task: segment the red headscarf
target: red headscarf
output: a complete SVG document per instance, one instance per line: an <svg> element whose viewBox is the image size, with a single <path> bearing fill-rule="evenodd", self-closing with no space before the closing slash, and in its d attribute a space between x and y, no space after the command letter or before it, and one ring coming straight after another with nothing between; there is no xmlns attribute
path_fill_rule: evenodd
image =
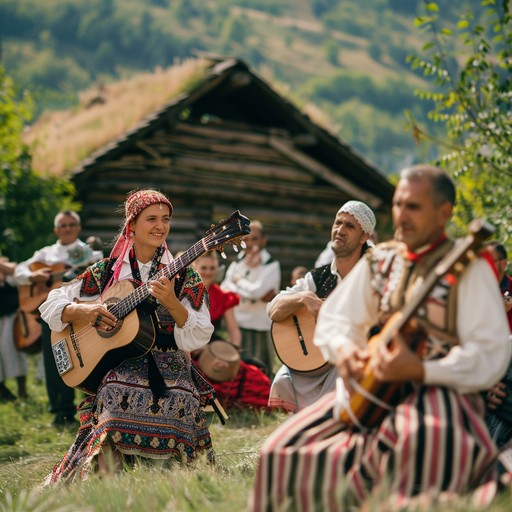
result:
<svg viewBox="0 0 512 512"><path fill-rule="evenodd" d="M110 258L118 258L113 268L114 272L113 281L118 280L124 257L132 243L131 239L132 235L130 231L130 223L146 208L154 204L164 204L169 207L171 217L173 212L173 207L169 199L162 193L156 190L150 189L144 189L129 193L124 205L125 216L120 233L117 238L114 246L110 254ZM168 251L165 241L164 242L165 251Z"/></svg>

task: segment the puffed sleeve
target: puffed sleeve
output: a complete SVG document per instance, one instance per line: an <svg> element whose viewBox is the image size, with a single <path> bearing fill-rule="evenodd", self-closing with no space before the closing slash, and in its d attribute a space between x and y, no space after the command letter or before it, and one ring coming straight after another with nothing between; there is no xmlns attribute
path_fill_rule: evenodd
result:
<svg viewBox="0 0 512 512"><path fill-rule="evenodd" d="M214 327L211 322L209 310L206 300L206 289L199 275L190 267L187 271L187 275L179 297L181 304L188 310L188 318L185 324L181 327L175 326L174 330L175 340L178 347L183 350L188 351L199 349L208 343L214 331Z"/></svg>
<svg viewBox="0 0 512 512"><path fill-rule="evenodd" d="M59 288L52 290L49 294L46 300L39 308L41 314L41 318L47 323L52 331L59 332L63 330L68 324L61 321L62 312L66 306L74 301L79 297L81 302L96 300L100 296L80 297L81 280L78 280L64 285Z"/></svg>

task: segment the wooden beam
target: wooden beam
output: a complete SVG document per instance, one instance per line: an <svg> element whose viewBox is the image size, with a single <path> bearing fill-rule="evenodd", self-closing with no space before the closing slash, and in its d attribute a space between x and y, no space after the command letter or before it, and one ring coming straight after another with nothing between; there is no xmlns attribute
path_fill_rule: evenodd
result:
<svg viewBox="0 0 512 512"><path fill-rule="evenodd" d="M333 172L327 167L295 148L295 146L287 140L277 137L271 137L269 141L272 147L279 151L303 167L311 171L318 176L338 187L355 199L359 200L364 202L373 208L378 208L382 203L381 199L374 195L360 188L345 178Z"/></svg>

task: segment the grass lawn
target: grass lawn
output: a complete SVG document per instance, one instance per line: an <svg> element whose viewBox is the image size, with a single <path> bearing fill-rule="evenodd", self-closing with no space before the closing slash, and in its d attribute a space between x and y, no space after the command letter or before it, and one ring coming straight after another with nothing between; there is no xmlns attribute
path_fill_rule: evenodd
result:
<svg viewBox="0 0 512 512"><path fill-rule="evenodd" d="M94 477L77 485L39 489L42 481L72 442L76 432L75 427L56 428L52 425L53 415L47 412L47 400L44 385L35 379L37 356L29 356L28 400L0 404L0 511L36 512L57 511L119 511L124 510L149 512L166 511L218 511L220 506L227 510L245 510L255 470L258 448L265 438L286 416L281 413L266 414L247 411L234 413L224 427L216 416L212 416L211 432L218 459L214 469L201 462L194 468L175 467L166 469L142 465L131 468L105 481ZM16 388L13 380L6 383L15 394Z"/></svg>
<svg viewBox="0 0 512 512"><path fill-rule="evenodd" d="M35 379L36 369L36 356L29 356L30 370L28 388L30 396L28 400L0 404L0 512L116 512L121 511L146 512L217 512L221 510L228 512L246 510L257 461L257 450L267 435L287 418L283 413L262 414L249 411L235 412L223 427L216 416L212 418L211 431L217 458L216 467L209 467L201 460L193 469L176 466L167 469L139 464L107 479L100 479L93 476L86 481L71 485L40 489L42 481L72 442L75 435L75 427L57 429L51 424L53 417L47 411L46 393L43 384ZM465 498L461 498L448 506L428 507L428 510L466 512L475 510ZM510 512L512 508L512 494L498 496L488 511L496 512ZM366 507L366 512L387 510L383 503L385 497L378 497ZM16 391L14 382L7 382L10 389ZM408 510L420 510L414 507Z"/></svg>

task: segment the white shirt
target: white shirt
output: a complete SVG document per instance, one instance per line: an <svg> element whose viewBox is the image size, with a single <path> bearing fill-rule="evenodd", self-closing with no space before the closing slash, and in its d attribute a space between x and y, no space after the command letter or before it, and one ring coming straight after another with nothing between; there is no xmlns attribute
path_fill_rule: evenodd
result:
<svg viewBox="0 0 512 512"><path fill-rule="evenodd" d="M329 241L323 251L320 253L315 262L315 268L317 268L325 265L331 263L334 259L334 253L332 247L332 243L333 242Z"/></svg>
<svg viewBox="0 0 512 512"><path fill-rule="evenodd" d="M511 345L507 320L496 278L486 260L478 259L470 264L461 279L458 290L457 329L460 344L453 347L447 355L441 359L424 362L425 376L424 384L449 386L461 393L470 393L488 389L503 376L509 364L511 352ZM361 259L343 281L343 286L338 286L329 296L320 310L316 326L314 342L330 362L335 363L338 348L346 344L355 344L362 347L366 346L368 330L377 323L379 316L379 299L370 286L371 277L369 264L366 259Z"/></svg>
<svg viewBox="0 0 512 512"><path fill-rule="evenodd" d="M30 278L32 272L29 267L33 263L41 263L50 266L61 263L74 267L80 266L87 266L102 258L102 251L94 251L84 242L78 239L69 245L64 245L59 241L52 245L43 248L35 252L31 258L17 265L15 271L15 277L20 285L26 285L31 283Z"/></svg>
<svg viewBox="0 0 512 512"><path fill-rule="evenodd" d="M240 298L240 304L234 308L235 317L240 327L260 331L270 331L271 321L266 311L267 303L259 299L272 290L279 291L281 284L281 273L279 261L268 262L271 257L267 250L263 248L260 252L262 263L256 267L248 267L243 259L231 263L220 288L237 293ZM239 278L236 283L232 282L235 275Z"/></svg>
<svg viewBox="0 0 512 512"><path fill-rule="evenodd" d="M174 332L176 344L181 350L190 351L200 348L208 343L213 332L214 328L210 320L210 314L205 300L198 311L194 310L188 300L184 298L180 302L188 310L188 319L182 327L175 325ZM81 302L95 301L99 300L100 296L80 297L81 280L76 283L59 288L51 291L46 301L40 306L41 318L48 323L52 331L60 332L69 324L61 322L62 310L76 298ZM123 260L119 280L132 278L128 250ZM152 262L144 263L138 262L141 278L144 283L148 280ZM167 265L171 260L170 256L164 252L161 262Z"/></svg>

